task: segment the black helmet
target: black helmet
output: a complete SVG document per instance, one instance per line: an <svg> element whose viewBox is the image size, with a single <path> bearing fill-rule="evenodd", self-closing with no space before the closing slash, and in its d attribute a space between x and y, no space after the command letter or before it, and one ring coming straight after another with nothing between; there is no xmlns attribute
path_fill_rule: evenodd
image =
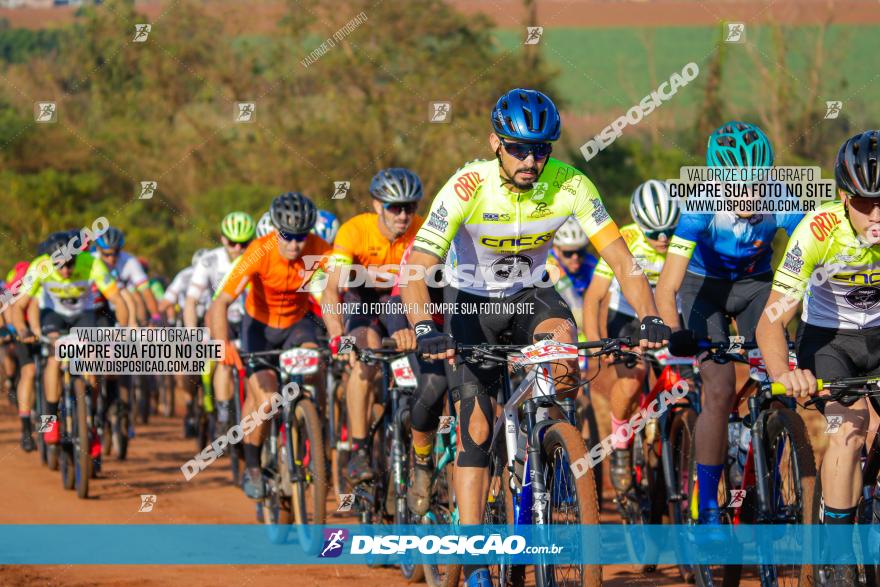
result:
<svg viewBox="0 0 880 587"><path fill-rule="evenodd" d="M289 192L276 197L273 201L270 208L270 214L273 226L278 230L286 233L299 234L307 233L315 226L317 215L317 208L309 198L298 192Z"/></svg>
<svg viewBox="0 0 880 587"><path fill-rule="evenodd" d="M118 249L123 247L125 243L125 239L123 231L118 228L111 226L100 236L95 240L99 248L106 249Z"/></svg>
<svg viewBox="0 0 880 587"><path fill-rule="evenodd" d="M835 163L835 178L838 187L851 195L874 198L880 197L880 145L880 131L874 130L869 130L851 137L841 147L837 155Z"/></svg>
<svg viewBox="0 0 880 587"><path fill-rule="evenodd" d="M420 178L413 172L405 168L388 168L377 173L371 181L370 192L373 197L385 203L408 203L417 202L423 197L423 190Z"/></svg>
<svg viewBox="0 0 880 587"><path fill-rule="evenodd" d="M38 255L47 255L51 256L58 251L64 249L67 245L70 239L70 235L68 231L59 231L50 234L38 247Z"/></svg>

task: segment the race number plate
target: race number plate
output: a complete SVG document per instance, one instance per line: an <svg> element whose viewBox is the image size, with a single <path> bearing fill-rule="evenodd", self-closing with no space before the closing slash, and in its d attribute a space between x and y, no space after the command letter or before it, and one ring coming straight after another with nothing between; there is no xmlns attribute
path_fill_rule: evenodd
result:
<svg viewBox="0 0 880 587"><path fill-rule="evenodd" d="M578 359L578 350L576 346L552 340L544 340L529 346L525 347L519 351L523 354L522 364L536 364L553 361L567 359Z"/></svg>
<svg viewBox="0 0 880 587"><path fill-rule="evenodd" d="M762 357L759 349L753 349L748 351L749 373L751 379L760 382L768 381L768 377L765 364ZM797 362L796 355L790 351L789 354L789 369L792 370L797 367Z"/></svg>
<svg viewBox="0 0 880 587"><path fill-rule="evenodd" d="M284 352L280 356L280 364L285 373L292 375L309 375L317 372L319 367L320 359L320 353L315 349L295 348Z"/></svg>
<svg viewBox="0 0 880 587"><path fill-rule="evenodd" d="M654 352L654 356L660 365L692 365L694 361L694 357L679 357L671 354L667 347L664 347Z"/></svg>
<svg viewBox="0 0 880 587"><path fill-rule="evenodd" d="M411 368L409 361L407 357L402 357L391 362L391 367L395 381L399 387L417 387L417 380Z"/></svg>

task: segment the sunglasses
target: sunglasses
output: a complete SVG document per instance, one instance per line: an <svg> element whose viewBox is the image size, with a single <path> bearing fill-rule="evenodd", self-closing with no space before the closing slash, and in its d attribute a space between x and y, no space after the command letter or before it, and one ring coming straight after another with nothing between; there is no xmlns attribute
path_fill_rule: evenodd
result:
<svg viewBox="0 0 880 587"><path fill-rule="evenodd" d="M114 250L100 250L100 256L103 257L109 258L110 257L118 257L120 250L118 249Z"/></svg>
<svg viewBox="0 0 880 587"><path fill-rule="evenodd" d="M409 203L405 204L393 203L391 204L387 203L383 203L383 208L387 211L391 213L396 216L401 214L401 212L405 212L407 214L413 214L417 207L417 203Z"/></svg>
<svg viewBox="0 0 880 587"><path fill-rule="evenodd" d="M225 245L231 248L245 248L249 245L251 241L250 240L241 242L236 242L227 240L227 244Z"/></svg>
<svg viewBox="0 0 880 587"><path fill-rule="evenodd" d="M566 258L570 258L576 256L581 258L586 257L587 253L586 249L578 249L576 250L560 251L562 257Z"/></svg>
<svg viewBox="0 0 880 587"><path fill-rule="evenodd" d="M871 214L874 208L875 207L880 206L880 198L874 198L851 196L849 198L849 203L854 209L863 214Z"/></svg>
<svg viewBox="0 0 880 587"><path fill-rule="evenodd" d="M548 142L540 143L515 143L507 142L502 139L500 139L502 145L507 153L519 160L525 160L530 154L534 155L535 160L542 160L548 157L552 151L552 144Z"/></svg>
<svg viewBox="0 0 880 587"><path fill-rule="evenodd" d="M278 234L282 240L288 242L292 241L301 242L305 241L309 233L299 233L301 234L289 233L278 230Z"/></svg>
<svg viewBox="0 0 880 587"><path fill-rule="evenodd" d="M653 240L659 240L661 236L665 236L667 240L671 239L674 234L674 229L667 229L665 230L647 231L643 231L643 233L648 239Z"/></svg>

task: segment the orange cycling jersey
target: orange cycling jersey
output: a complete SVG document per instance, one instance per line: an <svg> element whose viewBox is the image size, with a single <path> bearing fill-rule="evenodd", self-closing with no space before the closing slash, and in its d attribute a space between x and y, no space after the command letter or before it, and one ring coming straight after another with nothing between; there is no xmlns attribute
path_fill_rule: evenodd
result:
<svg viewBox="0 0 880 587"><path fill-rule="evenodd" d="M310 308L309 293L303 286L311 280L315 274L326 266L332 246L318 236L309 233L299 258L292 262L280 256L277 233L273 232L253 241L244 252L233 264L218 289L234 298L241 294L247 284L251 283L245 302L245 311L253 318L273 328L287 328L303 318Z"/></svg>
<svg viewBox="0 0 880 587"><path fill-rule="evenodd" d="M384 265L394 267L385 267L382 271L396 274L404 252L412 241L424 221L420 216L416 215L407 231L402 235L393 241L389 241L379 230L377 213L362 213L341 225L334 242L333 256L340 265L358 264L366 267L377 268Z"/></svg>

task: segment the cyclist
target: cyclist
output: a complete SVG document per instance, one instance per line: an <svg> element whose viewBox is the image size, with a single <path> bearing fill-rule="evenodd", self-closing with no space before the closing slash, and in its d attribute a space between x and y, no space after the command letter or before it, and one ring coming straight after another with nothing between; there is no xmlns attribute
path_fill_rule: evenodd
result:
<svg viewBox="0 0 880 587"><path fill-rule="evenodd" d="M241 366L241 359L234 345L230 343L232 335L228 325L228 309L242 293L250 282L241 329L241 348L244 353L299 347L317 348L317 333L315 319L309 312L308 293L304 287L324 265L331 251L330 245L310 232L316 220L316 209L311 200L302 194L294 192L280 195L272 203L270 212L275 231L253 241L248 248L233 264L209 308L207 319L213 338L226 341L225 364ZM243 449L246 467L243 482L244 494L253 499L261 499L264 495L261 470L261 448L265 433L261 425L245 437ZM247 413L264 404L279 388L276 373L266 363L246 366L248 380ZM343 329L339 315L327 313L327 318L338 333ZM308 261L315 258L320 259L317 265Z"/></svg>
<svg viewBox="0 0 880 587"><path fill-rule="evenodd" d="M144 305L149 312L151 323L158 324L162 321L158 309L158 304L151 290L148 277L143 267L136 257L121 249L125 246L125 236L122 230L111 226L100 236L96 240L97 249L93 255L101 258L117 282L121 290L128 290L132 292L132 296L138 316L146 314L142 309Z"/></svg>
<svg viewBox="0 0 880 587"><path fill-rule="evenodd" d="M260 218L255 229L256 237L260 238L271 232L276 231L274 227L271 220L271 215L269 211L266 211Z"/></svg>
<svg viewBox="0 0 880 587"><path fill-rule="evenodd" d="M680 210L677 202L670 199L665 183L657 180L648 180L637 187L631 196L630 211L634 223L621 228L620 232L638 265L632 268L637 273L643 272L653 287L656 283L665 260L668 246L679 220ZM607 263L603 261L598 264L583 302L583 321L586 335L589 340L601 339L600 323L605 320L608 337L637 337L640 325L636 312L622 294L619 285ZM615 364L611 395L611 429L612 435L628 421L635 411L638 399L647 371L645 364L641 362L631 369L622 364ZM632 478L631 454L627 442L617 440L611 456L611 481L618 494L624 494L630 489ZM609 296L607 318L600 309L605 296Z"/></svg>
<svg viewBox="0 0 880 587"><path fill-rule="evenodd" d="M473 344L496 341L501 331L512 330L514 344L531 344L541 333L551 333L556 341L571 342L576 340L573 315L557 291L549 286L544 269L553 237L569 216L575 217L601 256L613 267L624 292L643 318L642 345L656 347L668 338L668 329L657 316L650 286L643 275L632 276L632 257L591 181L575 168L549 157L553 142L560 137L560 118L554 103L544 94L536 90L514 89L499 98L491 114L493 130L488 139L496 159L471 162L455 173L434 199L428 220L418 232L409 264L426 270L445 258L450 285L445 289L445 302L480 304L493 301L533 305L512 315L484 312L477 315L446 314L442 333L424 310L431 299L425 281L415 280L400 290L421 351L434 359L453 359L456 343ZM494 401L502 376L502 367L461 364L445 373L459 416L458 447L454 483L461 524L481 524L487 495L487 470L495 410ZM553 375L558 384L569 388L577 386L577 361L566 361L554 366ZM490 584L487 568L472 565L464 567L468 586Z"/></svg>
<svg viewBox="0 0 880 587"><path fill-rule="evenodd" d="M845 141L835 159L835 176L840 200L824 204L804 217L790 239L782 262L776 270L772 290L758 326L757 338L770 378L785 385L790 395L802 397L816 393L816 378L831 379L880 375L880 288L876 278L880 273L880 180L876 171L880 166L880 131L870 130L858 134ZM823 524L854 524L862 486L860 458L868 430L869 404L863 397L849 407L830 401L825 408L825 416L840 416L844 419L838 431L828 435L828 446L821 468ZM804 302L797 340L798 369L789 370L786 327L797 313L799 300ZM825 566L826 585L854 585L851 566Z"/></svg>
<svg viewBox="0 0 880 587"><path fill-rule="evenodd" d="M199 249L192 255L191 265L180 271L165 290L159 306L160 311L165 317L168 324L176 324L180 318L181 312L185 305L186 293L193 274L200 260L208 253L208 249ZM196 312L199 322L203 321L205 313L210 302L210 294L206 290L196 305Z"/></svg>
<svg viewBox="0 0 880 587"><path fill-rule="evenodd" d="M36 449L32 434L31 410L34 404L34 394L35 366L33 360L33 345L24 344L16 336L12 343L12 354L18 373L18 381L15 391L16 400L21 424L21 447L23 451L30 452ZM7 276L5 287L14 300L23 287L23 279L29 267L29 262L18 262ZM16 332L13 321L13 305L11 304L3 311L3 319L9 334L15 336ZM35 324L39 322L34 313L38 313L38 304L31 302L26 310L30 323ZM15 382L12 378L8 383L11 389ZM7 376L12 377L15 373L7 371Z"/></svg>
<svg viewBox="0 0 880 587"><path fill-rule="evenodd" d="M121 324L128 322L127 306L121 299L117 283L101 259L78 251L62 265L56 267L51 258L58 258L59 252L66 251L71 236L67 233L56 233L45 245L43 255L39 256L32 262L24 279L22 293L13 307L13 322L22 344L36 343L37 338L30 326L26 315L29 304L36 295L41 294L41 308L39 314L40 332L52 340L76 327L96 327L99 323L96 311L96 290L116 307L116 317ZM51 355L46 362L44 390L48 415L57 415L61 390L60 365L58 360ZM44 441L48 444L58 444L59 432L57 421L53 421L44 435ZM100 446L93 437L92 455L100 451ZM52 272L43 270L48 263Z"/></svg>
<svg viewBox="0 0 880 587"><path fill-rule="evenodd" d="M356 345L361 348L377 348L387 330L381 323L378 312L371 312L369 304L388 303L394 275L388 271L396 271L404 251L422 224L422 218L415 213L423 192L421 181L415 173L405 168L391 168L380 171L373 177L370 188L374 211L358 215L344 223L340 228L334 243L334 262L322 294L322 301L326 307L334 307L340 302L340 291L346 284L340 277L350 264L367 270L367 281L362 285L350 287L344 298L348 304L361 304L361 311L345 315L345 333L354 337ZM345 474L353 484L373 478L367 448L368 417L373 403L373 382L378 374L378 368L355 362L346 386L346 401L349 430L352 436L352 455ZM336 344L336 337L343 333L330 330L331 344Z"/></svg>
<svg viewBox="0 0 880 587"><path fill-rule="evenodd" d="M186 327L193 328L200 326L197 310L198 303L207 290L209 296L215 295L234 260L240 257L255 235L255 224L251 216L244 212L236 211L227 214L221 222L221 238L222 246L209 251L196 266L186 293L184 312L184 323ZM232 401L233 395L231 370L227 364L216 365L213 382L213 388L216 395L217 417L220 430L225 430L229 423L230 416L233 412ZM244 311L242 295L235 303L229 305L226 323L231 330L224 338L239 339L241 323ZM195 435L194 405L192 400L187 403L187 413L185 424L187 436Z"/></svg>
<svg viewBox="0 0 880 587"><path fill-rule="evenodd" d="M583 325L581 321L583 310L584 295L589 285L598 260L586 250L589 240L575 218L569 218L556 232L548 261L548 274L552 280L555 276L555 288L570 307L575 318L579 331L583 333Z"/></svg>
<svg viewBox="0 0 880 587"><path fill-rule="evenodd" d="M679 295L685 327L699 338L726 339L729 334L730 318L735 319L737 332L749 341L754 341L754 332L770 291L772 278L771 260L773 239L780 228L790 236L803 214L736 214L730 211L713 214L683 213L669 246L669 252L656 288L656 297L663 319L679 330L680 324L676 295ZM727 422L735 397L735 372L733 363L722 365L706 360L700 366L702 385L702 410L697 420L695 446L700 524L720 524L717 490L726 454ZM706 159L709 167L766 168L773 166L774 156L770 141L761 129L748 123L731 121L716 129L709 137ZM672 336L692 336L688 332Z"/></svg>

